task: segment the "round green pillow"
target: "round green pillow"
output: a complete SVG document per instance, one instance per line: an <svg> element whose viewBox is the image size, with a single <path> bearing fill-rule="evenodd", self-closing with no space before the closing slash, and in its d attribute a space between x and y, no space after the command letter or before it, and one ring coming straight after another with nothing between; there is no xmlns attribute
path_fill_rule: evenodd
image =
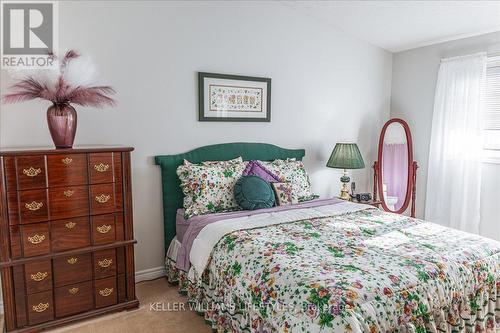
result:
<svg viewBox="0 0 500 333"><path fill-rule="evenodd" d="M247 210L253 210L273 207L275 203L275 196L270 184L258 176L252 175L242 176L236 183L234 187L234 192L235 200L242 209Z"/></svg>

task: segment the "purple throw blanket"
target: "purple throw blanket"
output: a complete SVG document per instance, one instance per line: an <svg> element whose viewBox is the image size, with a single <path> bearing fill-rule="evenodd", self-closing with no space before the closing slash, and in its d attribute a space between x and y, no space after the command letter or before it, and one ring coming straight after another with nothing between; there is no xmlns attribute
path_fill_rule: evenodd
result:
<svg viewBox="0 0 500 333"><path fill-rule="evenodd" d="M190 269L190 262L189 257L192 245L194 241L203 228L209 224L219 221L247 216L251 216L264 213L282 211L315 207L343 202L342 200L335 198L330 199L317 199L293 205L280 206L264 209L249 211L242 211L223 213L219 213L197 216L192 217L189 221L189 225L182 238L181 247L178 254L176 265L177 268L186 272Z"/></svg>

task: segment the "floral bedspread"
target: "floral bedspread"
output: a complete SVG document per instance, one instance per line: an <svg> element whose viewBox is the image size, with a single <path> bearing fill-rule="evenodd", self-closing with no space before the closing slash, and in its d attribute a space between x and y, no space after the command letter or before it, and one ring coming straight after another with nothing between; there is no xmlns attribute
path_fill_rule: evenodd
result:
<svg viewBox="0 0 500 333"><path fill-rule="evenodd" d="M376 209L367 209L351 213L323 218L314 218L260 228L235 231L223 237L213 250L210 262L201 279L192 278L187 285L191 299L219 331L240 332L498 332L500 328L500 243L484 238L404 216L383 212Z"/></svg>

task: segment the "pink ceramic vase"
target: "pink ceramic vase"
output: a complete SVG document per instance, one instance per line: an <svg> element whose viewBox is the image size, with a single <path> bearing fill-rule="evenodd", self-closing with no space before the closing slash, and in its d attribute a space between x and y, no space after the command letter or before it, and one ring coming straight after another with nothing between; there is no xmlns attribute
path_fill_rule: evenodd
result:
<svg viewBox="0 0 500 333"><path fill-rule="evenodd" d="M47 109L47 120L50 133L53 141L56 148L72 148L76 132L77 124L77 114L75 109L68 103L55 103Z"/></svg>

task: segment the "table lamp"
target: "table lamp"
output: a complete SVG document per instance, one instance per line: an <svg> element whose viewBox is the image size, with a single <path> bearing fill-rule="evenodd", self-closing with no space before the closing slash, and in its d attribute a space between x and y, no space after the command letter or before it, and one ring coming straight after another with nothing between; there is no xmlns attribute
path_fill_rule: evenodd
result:
<svg viewBox="0 0 500 333"><path fill-rule="evenodd" d="M346 200L350 200L350 196L348 191L348 187L347 185L350 181L347 171L347 169L361 169L365 167L364 162L358 147L356 143L337 143L334 148L332 153L326 165L328 167L333 168L344 169L343 174L340 179L342 183L340 199Z"/></svg>

